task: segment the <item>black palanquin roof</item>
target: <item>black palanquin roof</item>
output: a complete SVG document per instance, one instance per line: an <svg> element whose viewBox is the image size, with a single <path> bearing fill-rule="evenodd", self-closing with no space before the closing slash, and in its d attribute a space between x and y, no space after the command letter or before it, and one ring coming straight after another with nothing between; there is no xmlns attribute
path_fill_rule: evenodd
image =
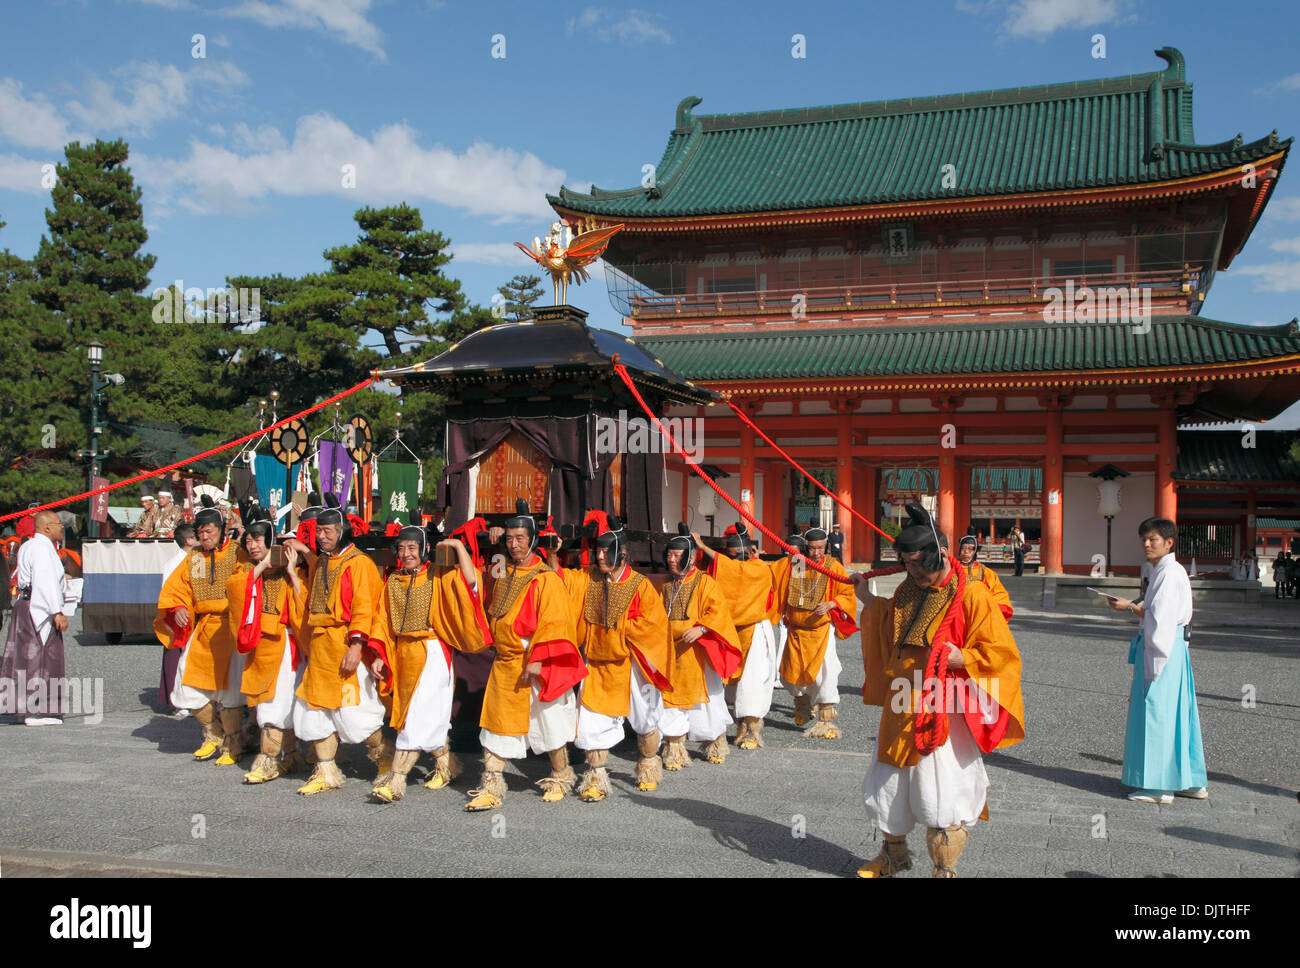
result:
<svg viewBox="0 0 1300 968"><path fill-rule="evenodd" d="M530 385L563 383L577 380L606 382L617 395L627 391L612 367L615 358L624 365L642 393L648 390L660 398L685 403L709 403L722 398L713 391L704 389L676 375L633 339L585 325L586 312L568 305L536 309L536 318L527 322L500 324L475 331L434 358L416 364L376 372L377 377L399 383L410 383L454 394L477 384L525 381Z"/></svg>

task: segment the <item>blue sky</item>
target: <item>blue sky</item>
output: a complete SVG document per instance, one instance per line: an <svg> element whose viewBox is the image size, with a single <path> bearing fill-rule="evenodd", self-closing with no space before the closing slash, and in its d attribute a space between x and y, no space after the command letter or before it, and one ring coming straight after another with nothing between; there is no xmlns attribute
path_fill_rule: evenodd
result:
<svg viewBox="0 0 1300 968"><path fill-rule="evenodd" d="M457 255L450 268L472 299L487 304L498 285L531 265L509 243L542 234L553 216L543 197L560 186L622 188L640 183L642 165L659 161L681 97L700 95L699 113L760 110L1000 88L1148 72L1165 66L1151 52L1167 44L1182 49L1195 90L1197 141L1300 135L1300 66L1293 55L1300 17L1291 3L1256 9L1145 0L1002 0L888 4L662 2L654 5L386 0L59 0L9 6L0 47L0 221L0 247L30 258L45 228L41 165L62 159L62 145L75 138L128 139L156 265L152 285L220 286L230 274L298 274L323 268L322 250L354 240L356 208L405 201L422 209L426 225L450 237ZM1210 294L1204 314L1236 322L1279 323L1296 317L1300 300L1300 173L1293 162L1247 248ZM593 324L618 327L599 272L569 299L591 311ZM805 36L806 57L791 57L793 34ZM1106 36L1106 58L1092 57L1095 33ZM355 166L355 187L343 187L343 165ZM195 58L195 34L203 34L204 58Z"/></svg>

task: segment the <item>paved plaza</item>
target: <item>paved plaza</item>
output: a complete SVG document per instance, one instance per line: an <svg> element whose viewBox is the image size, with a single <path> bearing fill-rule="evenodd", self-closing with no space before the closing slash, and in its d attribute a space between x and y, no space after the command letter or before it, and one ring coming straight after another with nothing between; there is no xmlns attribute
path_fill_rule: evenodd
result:
<svg viewBox="0 0 1300 968"><path fill-rule="evenodd" d="M493 813L467 814L460 808L479 771L477 754L453 789L433 792L416 785L394 806L367 802L373 769L360 747L349 747L344 789L308 798L297 796L293 777L254 787L238 782L252 755L237 768L190 761L200 733L193 720L176 720L155 710L161 648L140 638L109 646L100 636L80 635L76 617L69 632L68 675L103 679L105 712L96 725L72 717L63 727L27 728L10 719L0 726L0 875L133 876L277 873L332 876L650 875L847 876L879 848L861 805L860 785L874 749L879 710L861 704L862 663L857 636L841 644L841 741L812 741L792 725L792 700L778 692L761 751L732 751L725 765L710 765L696 755L687 771L668 775L656 793L639 793L632 782L635 745L627 741L611 754L612 798L601 803L542 804L533 783L547 772L544 758L512 764L505 807ZM1073 615L1038 609L1035 582L1010 582L1018 611L1011 625L1022 654L1027 741L988 756L991 822L978 824L958 868L960 876L1294 876L1300 872L1300 635L1300 602L1263 599L1257 607L1199 605L1191 648L1210 780L1208 801L1179 800L1162 807L1126 802L1119 780L1130 671L1125 659L1135 624L1098 608ZM919 864L907 877L929 876L922 829L909 838Z"/></svg>

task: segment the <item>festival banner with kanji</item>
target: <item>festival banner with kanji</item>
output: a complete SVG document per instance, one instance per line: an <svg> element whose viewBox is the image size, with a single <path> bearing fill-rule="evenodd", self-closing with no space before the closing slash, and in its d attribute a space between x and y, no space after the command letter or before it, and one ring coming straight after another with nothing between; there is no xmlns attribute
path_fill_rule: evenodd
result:
<svg viewBox="0 0 1300 968"><path fill-rule="evenodd" d="M107 522L109 495L106 491L90 499L91 506L90 519L100 523ZM91 485L92 490L108 486L109 481L101 477L93 477Z"/></svg>
<svg viewBox="0 0 1300 968"><path fill-rule="evenodd" d="M319 471L322 496L326 494L333 494L338 500L341 507L347 508L353 472L353 464L346 444L342 442L321 441L319 445Z"/></svg>
<svg viewBox="0 0 1300 968"><path fill-rule="evenodd" d="M259 502L262 507L270 511L275 511L288 502L290 496L285 494L286 468L279 460L272 455L255 454L254 459L254 468Z"/></svg>
<svg viewBox="0 0 1300 968"><path fill-rule="evenodd" d="M379 460L378 465L379 485L381 493L381 503L374 511L373 520L387 522L398 520L403 524L417 524L421 521L418 504L419 495L418 482L420 469L417 463Z"/></svg>

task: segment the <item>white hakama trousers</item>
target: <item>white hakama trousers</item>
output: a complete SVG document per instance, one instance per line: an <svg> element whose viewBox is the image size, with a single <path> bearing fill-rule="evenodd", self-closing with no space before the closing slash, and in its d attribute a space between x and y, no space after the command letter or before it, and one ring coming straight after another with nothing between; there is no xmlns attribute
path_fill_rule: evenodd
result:
<svg viewBox="0 0 1300 968"><path fill-rule="evenodd" d="M502 759L517 759L525 757L529 748L536 754L544 754L564 746L575 738L578 720L578 706L572 688L556 699L548 702L540 701L538 686L534 683L531 694L529 720L529 732L525 735L508 736L494 733L484 728L480 730L480 745Z"/></svg>
<svg viewBox="0 0 1300 968"><path fill-rule="evenodd" d="M294 700L293 725L297 738L306 742L313 742L337 733L341 743L361 743L383 725L385 711L377 691L375 680L366 665L362 662L355 671L360 695L358 704L334 709L315 709L299 696Z"/></svg>
<svg viewBox="0 0 1300 968"><path fill-rule="evenodd" d="M754 717L764 718L771 709L773 693L778 676L777 644L774 629L770 622L761 621L755 625L749 651L739 681L726 687L732 699L736 718Z"/></svg>
<svg viewBox="0 0 1300 968"><path fill-rule="evenodd" d="M426 662L407 706L404 724L396 739L396 749L430 751L442 749L446 745L450 724L455 683L452 667L439 640L432 637L426 641Z"/></svg>
<svg viewBox="0 0 1300 968"><path fill-rule="evenodd" d="M711 742L725 733L727 728L733 721L726 708L724 685L712 666L705 664L705 680L708 697L707 701L685 709L664 707L659 726L665 736L686 736L691 742Z"/></svg>
<svg viewBox="0 0 1300 968"><path fill-rule="evenodd" d="M185 670L191 646L187 645L182 651L176 672L174 685L170 698L172 705L179 709L196 710L202 708L213 700L225 708L244 707L247 701L240 690L246 655L232 649L227 675L228 689L209 690L183 685Z"/></svg>
<svg viewBox="0 0 1300 968"><path fill-rule="evenodd" d="M827 623L827 645L821 667L813 683L808 685L796 686L782 679L783 686L793 697L809 694L814 704L835 704L839 703L838 677L842 669L837 653L834 623Z"/></svg>
<svg viewBox="0 0 1300 968"><path fill-rule="evenodd" d="M863 782L864 803L869 818L883 833L898 836L906 835L917 822L927 827L942 828L960 824L971 828L986 804L988 779L981 754L963 715L951 715L949 739L930 755L922 756L915 766L899 768L874 760Z"/></svg>
<svg viewBox="0 0 1300 968"><path fill-rule="evenodd" d="M631 659L630 707L628 716L609 716L584 707L580 708L577 725L576 747L583 750L609 750L624 739L624 718L638 735L644 735L661 728L661 722L666 712L663 705L662 694L642 673L637 662Z"/></svg>
<svg viewBox="0 0 1300 968"><path fill-rule="evenodd" d="M276 682L275 695L272 700L260 703L255 706L257 723L259 728L268 726L280 729L289 729L292 725L296 690L302 679L305 669L304 663L296 673L292 667L292 653L286 638L286 642Z"/></svg>

